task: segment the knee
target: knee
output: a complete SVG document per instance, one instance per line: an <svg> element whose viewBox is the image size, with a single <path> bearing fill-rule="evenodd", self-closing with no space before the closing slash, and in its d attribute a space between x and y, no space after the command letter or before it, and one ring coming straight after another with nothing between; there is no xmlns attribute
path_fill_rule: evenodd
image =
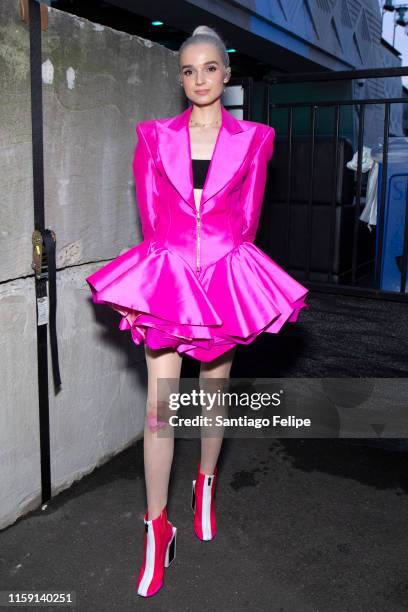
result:
<svg viewBox="0 0 408 612"><path fill-rule="evenodd" d="M230 375L230 370L223 369L225 370L220 374L215 375L211 373L201 371L199 377L199 382L200 388L204 390L209 392L222 391L229 388L231 382Z"/></svg>
<svg viewBox="0 0 408 612"><path fill-rule="evenodd" d="M149 411L146 415L146 423L148 428L152 433L156 432L164 426L164 424L159 421L156 413L149 413Z"/></svg>
<svg viewBox="0 0 408 612"><path fill-rule="evenodd" d="M148 402L146 414L145 421L150 431L155 432L161 429L167 425L168 421L168 406L167 402L162 402Z"/></svg>

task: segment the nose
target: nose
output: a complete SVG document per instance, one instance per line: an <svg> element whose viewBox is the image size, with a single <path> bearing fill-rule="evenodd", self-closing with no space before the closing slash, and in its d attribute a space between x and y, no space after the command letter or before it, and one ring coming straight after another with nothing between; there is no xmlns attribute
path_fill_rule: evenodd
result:
<svg viewBox="0 0 408 612"><path fill-rule="evenodd" d="M196 75L196 85L200 85L204 80L201 75L201 71L197 70Z"/></svg>

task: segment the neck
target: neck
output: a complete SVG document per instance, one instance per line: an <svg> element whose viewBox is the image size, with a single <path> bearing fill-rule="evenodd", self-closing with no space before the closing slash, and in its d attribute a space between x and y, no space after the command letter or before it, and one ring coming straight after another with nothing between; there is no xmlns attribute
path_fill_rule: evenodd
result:
<svg viewBox="0 0 408 612"><path fill-rule="evenodd" d="M193 103L193 108L190 115L190 120L202 124L214 123L218 120L221 120L221 104L219 100L209 105L203 106L199 106Z"/></svg>

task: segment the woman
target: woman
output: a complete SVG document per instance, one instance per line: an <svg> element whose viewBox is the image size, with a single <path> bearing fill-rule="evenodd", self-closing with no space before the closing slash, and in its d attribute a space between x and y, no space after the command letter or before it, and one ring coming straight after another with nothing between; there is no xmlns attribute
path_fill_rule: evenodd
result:
<svg viewBox="0 0 408 612"><path fill-rule="evenodd" d="M179 81L192 105L177 117L144 121L137 125L138 140L133 161L137 198L144 240L87 278L94 302L107 304L122 314L119 328L129 330L136 345L144 341L148 373L147 415L144 433L144 458L147 499L145 516L144 556L137 582L137 592L143 596L152 596L163 586L164 570L175 556L176 528L167 519L167 494L174 447L174 435L157 436L157 430L170 424L158 419L161 399L157 395L157 379L179 379L183 354L200 361L200 380L228 379L237 344L249 344L262 332L277 333L286 321L296 321L302 308L309 308L304 300L308 291L253 244L260 216L268 163L273 153L275 129L261 123L237 120L219 101L231 73L226 47L215 31L200 25L179 49ZM202 540L212 540L216 532L214 495L222 436L201 435L201 457L192 491L195 533Z"/></svg>

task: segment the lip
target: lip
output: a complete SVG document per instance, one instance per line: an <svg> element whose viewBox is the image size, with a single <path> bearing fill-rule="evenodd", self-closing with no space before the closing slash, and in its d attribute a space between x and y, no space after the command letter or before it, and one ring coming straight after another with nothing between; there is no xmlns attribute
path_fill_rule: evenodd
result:
<svg viewBox="0 0 408 612"><path fill-rule="evenodd" d="M208 90L195 90L195 94L196 93L200 95L204 95L208 93L210 91Z"/></svg>

